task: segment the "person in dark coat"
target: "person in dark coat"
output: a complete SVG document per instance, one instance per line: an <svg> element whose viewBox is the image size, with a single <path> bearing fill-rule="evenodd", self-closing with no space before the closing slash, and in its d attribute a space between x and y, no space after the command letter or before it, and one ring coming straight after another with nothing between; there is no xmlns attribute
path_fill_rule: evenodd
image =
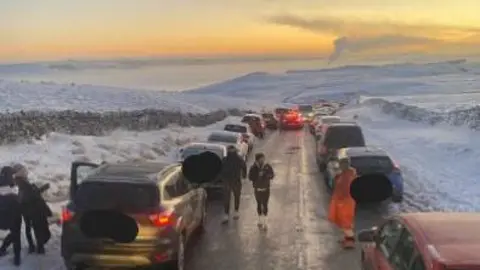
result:
<svg viewBox="0 0 480 270"><path fill-rule="evenodd" d="M222 222L227 223L230 217L230 204L232 192L234 197L234 210L235 210L233 218L238 220L239 216L239 212L240 200L242 184L241 179L246 177L247 171L246 164L244 160L240 157L235 146L230 146L227 149L228 151L227 156L223 160L221 175L222 182L224 186L224 200L225 214L224 218Z"/></svg>
<svg viewBox="0 0 480 270"><path fill-rule="evenodd" d="M9 166L4 166L0 172L0 230L9 230L9 234L5 238L0 248L0 256L6 255L8 246L13 243L14 255L14 264L17 266L21 264L21 226L22 222L21 207L18 195L15 189L13 179L13 168Z"/></svg>
<svg viewBox="0 0 480 270"><path fill-rule="evenodd" d="M28 181L28 171L24 166L20 164L13 165L14 173L14 181L19 190L19 197L22 210L22 214L26 225L26 236L29 246L29 252L36 252L40 255L45 253L44 245L49 241L51 234L48 222L48 217L53 215L49 207L43 198L39 189ZM36 241L36 247L31 232L32 228L35 235Z"/></svg>
<svg viewBox="0 0 480 270"><path fill-rule="evenodd" d="M257 153L255 156L255 160L254 164L250 167L248 177L253 185L255 198L257 203L257 211L259 219L258 224L259 228L260 227L266 228L266 219L268 212L268 205L270 194L270 183L275 175L273 169L271 165L265 162L265 155L262 153Z"/></svg>

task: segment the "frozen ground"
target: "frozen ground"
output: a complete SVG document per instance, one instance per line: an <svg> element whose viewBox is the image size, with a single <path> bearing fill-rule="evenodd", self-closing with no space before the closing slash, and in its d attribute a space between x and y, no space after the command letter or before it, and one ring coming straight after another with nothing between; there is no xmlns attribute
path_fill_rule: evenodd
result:
<svg viewBox="0 0 480 270"><path fill-rule="evenodd" d="M153 108L200 112L221 108L254 108L268 107L279 102L309 102L319 98L348 100L361 97L362 104L350 106L342 113L346 118L358 114L369 144L379 145L389 151L402 167L406 178L406 200L401 209L405 211L453 210L479 211L480 188L476 186L480 140L479 133L468 128L480 118L476 110L457 113L460 109L471 108L478 105L480 95L480 69L478 64L460 61L421 65L407 64L380 66L354 66L327 70L293 71L281 74L271 74L258 72L195 90L179 93L134 90L86 85L0 81L0 110L52 109L105 110ZM105 160L112 161L123 159L171 159L170 151L180 143L203 137L209 129L168 128L163 130L142 133L118 131L108 137L68 136L54 133L43 140L27 145L12 145L0 147L0 158L4 161L26 162L34 179L54 183L48 195L51 201L58 201L66 196L68 166L71 161L79 158L97 161ZM54 237L49 244L49 252L56 255L37 258L33 255L26 257L21 269L60 269L61 262L58 257L58 237ZM8 256L0 261L0 267L6 270L11 269ZM60 229L53 225L52 228L57 235ZM469 121L457 121L458 115ZM61 203L57 202L52 205L57 209Z"/></svg>
<svg viewBox="0 0 480 270"><path fill-rule="evenodd" d="M25 162L30 172L30 177L35 181L46 181L51 183L51 188L46 196L55 213L59 213L61 207L67 197L69 183L68 179L70 163L75 160L88 160L94 162L106 161L111 162L129 160L173 161L178 147L193 140L198 141L205 140L211 130L222 128L224 124L233 121L239 121L233 116L213 125L203 128L184 128L173 126L159 131L141 132L118 131L109 136L103 137L81 136L69 136L53 133L46 139L27 145L0 146L0 161ZM60 228L56 225L51 225L52 231L54 235L48 245L48 253L53 256L45 256L25 255L21 269L46 269L63 269L63 264L59 256L59 238ZM11 254L7 254L0 262L1 270L18 269L11 264ZM0 232L3 237L5 232ZM22 250L25 254L26 247Z"/></svg>

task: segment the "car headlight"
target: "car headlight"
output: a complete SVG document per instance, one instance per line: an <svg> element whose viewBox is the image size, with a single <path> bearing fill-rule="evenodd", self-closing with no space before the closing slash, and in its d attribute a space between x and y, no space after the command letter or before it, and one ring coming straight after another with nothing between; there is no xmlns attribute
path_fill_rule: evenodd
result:
<svg viewBox="0 0 480 270"><path fill-rule="evenodd" d="M313 113L309 113L308 116L311 117L313 116Z"/></svg>

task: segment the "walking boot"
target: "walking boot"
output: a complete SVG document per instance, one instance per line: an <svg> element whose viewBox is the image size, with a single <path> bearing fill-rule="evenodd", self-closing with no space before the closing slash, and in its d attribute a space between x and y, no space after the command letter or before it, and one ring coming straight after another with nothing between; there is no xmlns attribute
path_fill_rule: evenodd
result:
<svg viewBox="0 0 480 270"><path fill-rule="evenodd" d="M229 222L229 218L230 218L228 214L225 214L222 220L222 224L227 224Z"/></svg>

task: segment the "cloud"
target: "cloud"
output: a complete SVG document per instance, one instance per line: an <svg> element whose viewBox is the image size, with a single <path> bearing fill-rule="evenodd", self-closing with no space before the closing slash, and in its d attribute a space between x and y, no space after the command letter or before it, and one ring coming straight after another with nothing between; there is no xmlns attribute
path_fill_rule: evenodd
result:
<svg viewBox="0 0 480 270"><path fill-rule="evenodd" d="M329 64L335 61L346 51L357 52L379 48L398 48L410 46L420 45L435 44L439 44L443 43L442 41L428 38L416 37L397 35L383 35L379 36L366 38L349 38L344 36L336 39L333 42L334 46L334 50L329 57Z"/></svg>
<svg viewBox="0 0 480 270"><path fill-rule="evenodd" d="M377 49L386 49L430 45L434 44L440 47L450 44L470 43L475 40L480 36L480 28L470 27L460 27L429 24L404 24L395 22L383 21L342 20L338 18L326 17L314 19L308 19L298 16L285 14L283 15L278 15L267 18L268 22L280 25L293 27L317 33L333 35L337 37L333 41L334 49L329 58L329 63L337 60L345 51L358 52Z"/></svg>

